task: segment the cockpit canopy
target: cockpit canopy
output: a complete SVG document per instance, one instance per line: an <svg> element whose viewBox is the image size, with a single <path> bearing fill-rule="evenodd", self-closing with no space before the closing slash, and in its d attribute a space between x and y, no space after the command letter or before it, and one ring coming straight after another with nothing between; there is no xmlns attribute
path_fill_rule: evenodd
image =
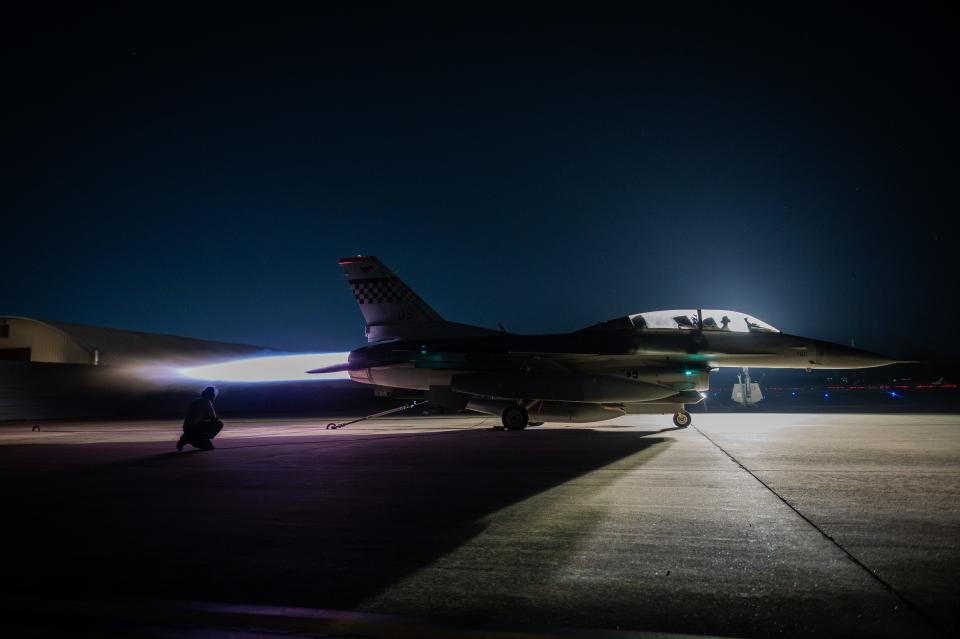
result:
<svg viewBox="0 0 960 639"><path fill-rule="evenodd" d="M629 319L636 328L654 330L697 330L699 321L698 316L702 318L702 327L704 331L722 331L746 333L751 332L781 332L776 328L754 317L736 311L709 309L700 309L700 316L697 309L679 309L648 312L630 315Z"/></svg>

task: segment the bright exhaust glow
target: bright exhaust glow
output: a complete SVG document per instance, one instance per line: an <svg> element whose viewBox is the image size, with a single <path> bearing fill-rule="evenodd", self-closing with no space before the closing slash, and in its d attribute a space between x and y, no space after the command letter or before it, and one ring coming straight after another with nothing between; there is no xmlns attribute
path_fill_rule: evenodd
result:
<svg viewBox="0 0 960 639"><path fill-rule="evenodd" d="M333 380L350 379L347 372L312 374L305 373L309 370L346 362L349 352L341 353L316 353L258 357L234 360L177 369L180 375L188 378L207 381L232 382L264 382Z"/></svg>

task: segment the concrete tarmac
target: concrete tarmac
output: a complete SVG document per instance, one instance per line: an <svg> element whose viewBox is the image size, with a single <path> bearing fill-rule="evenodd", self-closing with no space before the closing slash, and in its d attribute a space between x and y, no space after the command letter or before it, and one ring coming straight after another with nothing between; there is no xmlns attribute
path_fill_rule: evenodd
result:
<svg viewBox="0 0 960 639"><path fill-rule="evenodd" d="M0 584L0 626L18 631L103 634L105 628L147 636L200 636L252 627L268 633L277 629L262 620L251 625L236 619L246 609L297 617L282 632L320 632L305 619L352 619L361 626L338 626L340 633L399 637L407 619L445 636L463 628L557 635L611 631L613 637L655 632L733 636L950 636L960 628L960 415L826 415L744 414L696 415L691 429L672 429L667 416L629 416L589 427L549 425L520 432L491 432L498 420L480 417L389 419L325 431L329 419L229 421L213 452L174 451L178 422L45 423L0 425L0 494L4 505L3 546L8 557ZM130 619L146 605L154 613Z"/></svg>

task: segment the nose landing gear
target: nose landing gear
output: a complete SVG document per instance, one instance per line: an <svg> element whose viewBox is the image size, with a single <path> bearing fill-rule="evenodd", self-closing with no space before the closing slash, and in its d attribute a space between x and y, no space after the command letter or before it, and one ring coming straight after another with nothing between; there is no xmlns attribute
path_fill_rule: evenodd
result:
<svg viewBox="0 0 960 639"><path fill-rule="evenodd" d="M690 425L692 421L692 417L688 411L682 410L677 412L673 416L673 422L677 428L685 428Z"/></svg>

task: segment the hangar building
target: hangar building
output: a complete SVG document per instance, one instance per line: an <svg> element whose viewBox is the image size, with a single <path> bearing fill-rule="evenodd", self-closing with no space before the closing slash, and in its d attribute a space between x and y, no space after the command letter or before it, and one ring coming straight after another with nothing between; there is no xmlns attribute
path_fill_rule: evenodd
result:
<svg viewBox="0 0 960 639"><path fill-rule="evenodd" d="M264 347L13 316L0 316L0 421L106 417L182 417L185 405L208 383L169 373L179 368L219 361L285 353ZM225 414L259 416L278 414L303 416L343 410L360 410L372 401L372 392L349 381L303 381L261 384L212 382L222 391L217 401L218 411Z"/></svg>
<svg viewBox="0 0 960 639"><path fill-rule="evenodd" d="M204 340L161 334L141 332L11 316L0 316L0 361L13 361L58 364L115 365L137 363L146 360L171 360L194 361L264 354L272 350L264 347Z"/></svg>

